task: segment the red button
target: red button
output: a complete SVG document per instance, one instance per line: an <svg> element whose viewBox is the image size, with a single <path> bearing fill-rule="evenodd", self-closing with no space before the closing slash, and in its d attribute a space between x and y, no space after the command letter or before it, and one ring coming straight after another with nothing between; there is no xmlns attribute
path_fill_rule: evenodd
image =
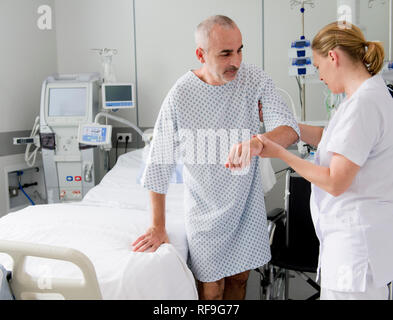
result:
<svg viewBox="0 0 393 320"><path fill-rule="evenodd" d="M81 176L75 176L75 181L81 181L82 180Z"/></svg>

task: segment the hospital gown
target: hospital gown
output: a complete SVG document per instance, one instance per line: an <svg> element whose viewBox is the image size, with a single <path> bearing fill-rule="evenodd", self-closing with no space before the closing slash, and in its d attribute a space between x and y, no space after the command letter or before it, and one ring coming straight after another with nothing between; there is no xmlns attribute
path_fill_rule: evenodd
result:
<svg viewBox="0 0 393 320"><path fill-rule="evenodd" d="M283 125L292 127L300 137L298 126L293 115L277 94L272 79L260 68L253 65L242 64L235 80L220 86L210 85L200 80L191 70L177 81L165 98L155 125L154 136L146 168L142 180L144 187L159 194L166 194L176 161L183 163L183 178L185 186L184 202L185 206L185 225L189 249L188 263L196 278L203 282L212 282L241 272L259 267L267 263L271 259L259 159L254 157L249 168L238 172L233 172L224 166L231 146L236 143L250 139L251 135L259 133L260 123L258 111L258 101L262 101L265 127L268 131Z"/></svg>

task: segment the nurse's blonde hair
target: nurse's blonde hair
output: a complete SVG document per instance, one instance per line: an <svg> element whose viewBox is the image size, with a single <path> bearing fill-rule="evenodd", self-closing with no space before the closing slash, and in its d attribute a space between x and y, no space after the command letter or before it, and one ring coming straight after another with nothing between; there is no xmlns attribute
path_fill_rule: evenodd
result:
<svg viewBox="0 0 393 320"><path fill-rule="evenodd" d="M366 41L366 40L361 30L355 25L342 21L338 21L329 24L320 30L313 40L311 48L324 57L328 56L329 51L338 48L344 51L354 62L361 61L365 66L371 75L375 75L382 69L384 61L384 49L381 43L379 42Z"/></svg>

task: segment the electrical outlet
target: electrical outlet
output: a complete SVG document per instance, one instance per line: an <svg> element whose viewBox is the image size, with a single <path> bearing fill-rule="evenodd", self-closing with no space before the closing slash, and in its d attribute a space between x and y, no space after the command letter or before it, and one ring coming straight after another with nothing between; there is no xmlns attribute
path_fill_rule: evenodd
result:
<svg viewBox="0 0 393 320"><path fill-rule="evenodd" d="M126 141L127 136L128 138L128 143L131 143L132 139L132 134L130 133L117 133L117 141L120 143L124 143L125 145ZM120 138L121 136L121 140Z"/></svg>

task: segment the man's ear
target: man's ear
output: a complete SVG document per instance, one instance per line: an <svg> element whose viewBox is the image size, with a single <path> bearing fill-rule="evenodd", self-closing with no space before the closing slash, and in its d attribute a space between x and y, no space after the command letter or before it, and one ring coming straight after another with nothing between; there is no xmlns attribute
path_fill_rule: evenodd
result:
<svg viewBox="0 0 393 320"><path fill-rule="evenodd" d="M196 54L197 58L202 64L205 63L204 54L204 50L201 48L199 46L196 50Z"/></svg>

